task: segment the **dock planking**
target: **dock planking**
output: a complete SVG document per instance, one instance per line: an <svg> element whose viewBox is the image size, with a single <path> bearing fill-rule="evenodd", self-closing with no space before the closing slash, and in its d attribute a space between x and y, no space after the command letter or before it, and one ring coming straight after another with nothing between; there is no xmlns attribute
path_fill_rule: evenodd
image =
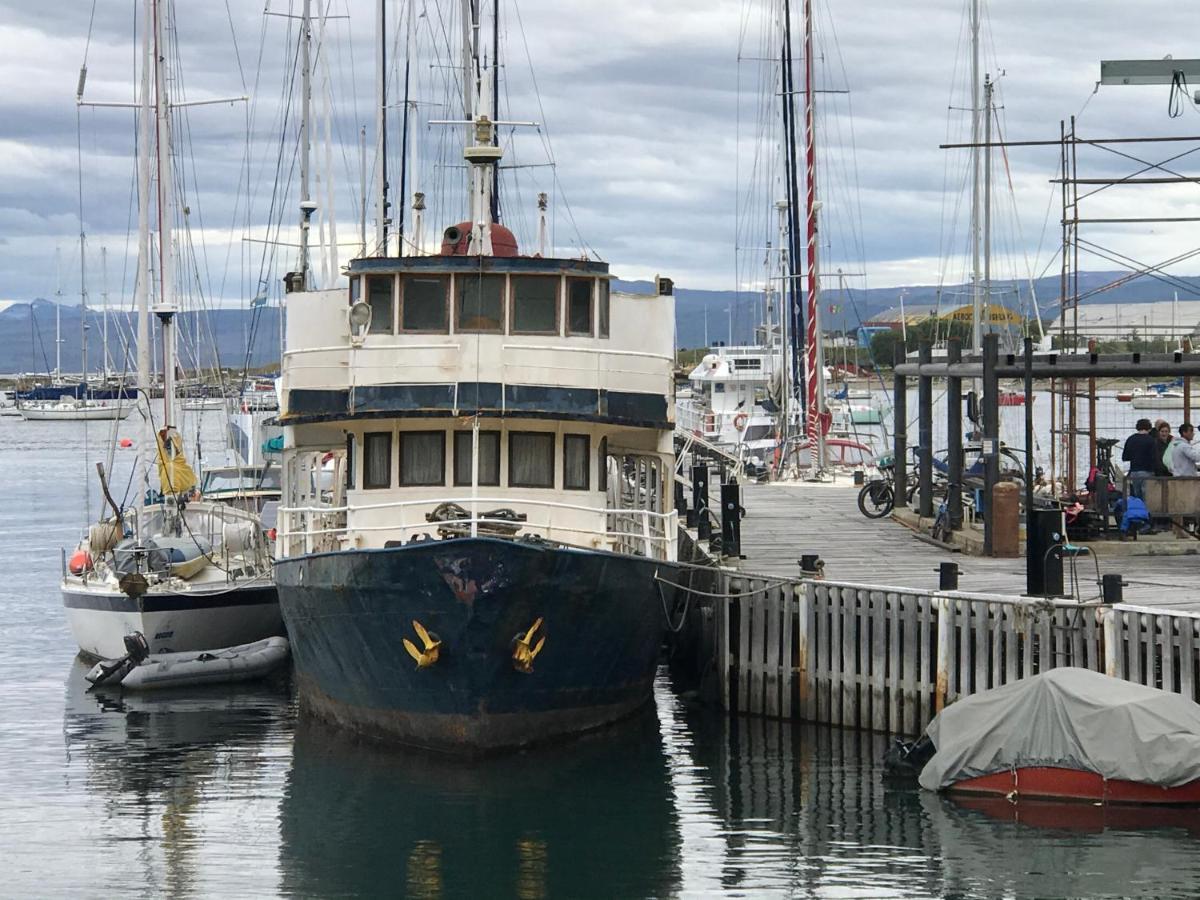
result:
<svg viewBox="0 0 1200 900"><path fill-rule="evenodd" d="M919 540L908 528L889 518L871 521L857 510L857 488L845 483L745 484L742 501L747 513L742 521L742 569L749 574L798 578L800 555L814 552L824 560L826 579L928 590L937 588L939 562L956 561L960 568L960 590L1020 596L1025 588L1025 560L985 558L950 552ZM1200 614L1200 554L1170 556L1128 556L1118 544L1110 558L1101 547L1097 552L1101 573L1121 572L1125 577L1124 604ZM1093 560L1085 557L1078 559L1081 600L1093 599L1099 594Z"/></svg>

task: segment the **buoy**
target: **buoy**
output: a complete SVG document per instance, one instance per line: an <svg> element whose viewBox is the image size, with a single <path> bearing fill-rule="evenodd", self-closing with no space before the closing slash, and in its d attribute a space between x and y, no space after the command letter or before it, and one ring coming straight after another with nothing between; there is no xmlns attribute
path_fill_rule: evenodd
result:
<svg viewBox="0 0 1200 900"><path fill-rule="evenodd" d="M132 439L125 437L127 438L121 438L119 442L119 446L124 449L128 449L133 447L133 443Z"/></svg>
<svg viewBox="0 0 1200 900"><path fill-rule="evenodd" d="M734 428L739 432L744 430L748 421L748 417L746 413L739 413L734 417L733 422Z"/></svg>
<svg viewBox="0 0 1200 900"><path fill-rule="evenodd" d="M92 569L93 563L92 558L89 552L78 548L70 558L68 564L68 568L71 574L79 576Z"/></svg>

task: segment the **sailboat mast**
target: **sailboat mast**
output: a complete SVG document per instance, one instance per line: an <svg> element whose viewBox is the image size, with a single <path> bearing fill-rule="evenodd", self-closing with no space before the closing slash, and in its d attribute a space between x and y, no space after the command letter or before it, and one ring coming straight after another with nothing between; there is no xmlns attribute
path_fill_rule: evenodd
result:
<svg viewBox="0 0 1200 900"><path fill-rule="evenodd" d="M981 329L982 297L980 279L980 171L981 104L980 89L980 44L979 40L980 18L979 0L970 0L971 68L972 147L971 152L972 180L971 231L972 263L972 345L976 352L981 352Z"/></svg>
<svg viewBox="0 0 1200 900"><path fill-rule="evenodd" d="M791 377L792 400L799 399L801 412L806 409L806 380L801 351L805 333L805 327L798 296L800 288L798 273L801 256L799 218L799 165L796 144L795 81L793 71L791 16L791 0L783 0L783 41L781 57L783 118L787 212L787 264L781 289L782 302L786 305L786 320L788 324L788 340L785 344L787 364Z"/></svg>
<svg viewBox="0 0 1200 900"><path fill-rule="evenodd" d="M56 327L55 336L56 363L52 383L60 383L62 376L61 349L62 344L61 329L61 308L62 300L61 277L61 249L56 247L55 257L56 261L55 322Z"/></svg>
<svg viewBox="0 0 1200 900"><path fill-rule="evenodd" d="M389 256L387 160L387 118L386 19L386 0L378 0L377 13L377 39L376 52L377 70L376 74L377 88L376 126L377 134L376 187L377 218L376 223L377 254Z"/></svg>
<svg viewBox="0 0 1200 900"><path fill-rule="evenodd" d="M401 140L399 202L399 217L397 235L400 255L405 255L405 228L406 210L408 203L408 160L410 108L412 41L414 5L409 1L406 20L404 84L401 124Z"/></svg>
<svg viewBox="0 0 1200 900"><path fill-rule="evenodd" d="M109 319L109 299L107 273L107 254L106 247L101 246L101 274L102 328L102 366L103 378L106 383L110 375L109 367L108 335Z"/></svg>
<svg viewBox="0 0 1200 900"><path fill-rule="evenodd" d="M983 178L984 201L983 208L983 287L978 319L982 332L982 319L985 314L985 310L991 303L991 211L992 189L992 155L991 151L992 129L992 118L991 114L992 104L993 84L989 77L985 77L984 91L985 135Z"/></svg>
<svg viewBox="0 0 1200 900"><path fill-rule="evenodd" d="M162 337L163 413L162 427L174 426L175 358L175 339L173 321L176 310L173 305L172 198L173 182L170 133L170 108L165 67L167 20L170 0L150 0L153 9L154 73L155 88L154 107L156 131L155 150L155 166L157 175L158 287L158 302L154 311L161 323Z"/></svg>
<svg viewBox="0 0 1200 900"><path fill-rule="evenodd" d="M149 300L152 272L150 241L151 178L150 149L153 139L153 115L151 77L155 64L151 36L154 0L144 0L142 35L142 64L138 129L138 268L135 280L135 301L137 312L137 382L141 421L137 477L140 494L144 494L149 480L150 455L153 442L150 408L151 382L151 337Z"/></svg>
<svg viewBox="0 0 1200 900"><path fill-rule="evenodd" d="M807 293L806 366L808 374L806 436L823 444L821 421L822 375L819 359L820 344L819 311L818 233L816 185L815 117L813 75L813 27L812 0L804 0L804 59L805 75L804 98L806 189ZM817 468L823 468L824 460L823 455L817 459Z"/></svg>

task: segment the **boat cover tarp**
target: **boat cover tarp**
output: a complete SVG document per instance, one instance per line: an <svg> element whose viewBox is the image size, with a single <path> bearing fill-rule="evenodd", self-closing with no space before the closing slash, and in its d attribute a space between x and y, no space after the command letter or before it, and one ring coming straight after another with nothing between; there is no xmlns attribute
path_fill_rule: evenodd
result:
<svg viewBox="0 0 1200 900"><path fill-rule="evenodd" d="M176 429L169 427L160 430L157 434L158 456L158 471L162 494L188 494L196 487L197 481L195 473L187 461L184 452L182 437Z"/></svg>
<svg viewBox="0 0 1200 900"><path fill-rule="evenodd" d="M1063 667L958 701L944 709L926 730L937 751L923 769L918 780L924 789L939 790L962 780L1029 766L1068 768L1093 772L1103 777L1168 787L1179 786L1200 778L1200 706L1185 697L1079 668Z"/></svg>

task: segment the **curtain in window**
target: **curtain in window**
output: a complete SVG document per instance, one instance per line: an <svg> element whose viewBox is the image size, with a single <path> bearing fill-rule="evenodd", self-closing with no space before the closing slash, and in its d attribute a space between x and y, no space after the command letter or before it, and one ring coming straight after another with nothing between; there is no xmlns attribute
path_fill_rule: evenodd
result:
<svg viewBox="0 0 1200 900"><path fill-rule="evenodd" d="M405 486L444 485L445 454L445 432L406 432L400 434L400 484Z"/></svg>
<svg viewBox="0 0 1200 900"><path fill-rule="evenodd" d="M500 434L495 431L479 431L479 463L478 484L482 486L498 486L500 482ZM454 483L459 486L470 485L472 481L472 433L468 431L455 432L455 458Z"/></svg>
<svg viewBox="0 0 1200 900"><path fill-rule="evenodd" d="M589 488L589 452L590 444L589 437L585 435L564 435L563 443L564 459L564 488L585 490Z"/></svg>
<svg viewBox="0 0 1200 900"><path fill-rule="evenodd" d="M552 488L554 484L554 435L547 433L509 433L509 484L515 486L538 487Z"/></svg>
<svg viewBox="0 0 1200 900"><path fill-rule="evenodd" d="M364 435L363 460L363 489L386 488L391 486L390 466L391 462L391 442L392 436L390 432L368 433Z"/></svg>

